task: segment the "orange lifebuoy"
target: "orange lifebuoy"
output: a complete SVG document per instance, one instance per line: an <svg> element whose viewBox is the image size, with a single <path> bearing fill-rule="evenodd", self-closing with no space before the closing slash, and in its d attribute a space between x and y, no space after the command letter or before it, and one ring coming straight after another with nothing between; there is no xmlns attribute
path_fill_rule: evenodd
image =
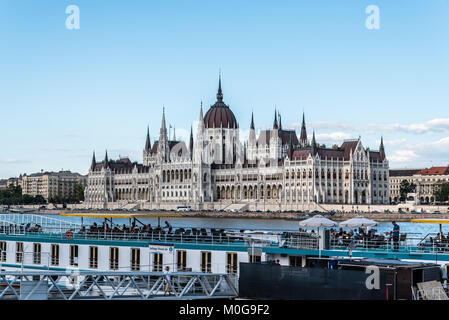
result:
<svg viewBox="0 0 449 320"><path fill-rule="evenodd" d="M68 239L72 238L73 234L71 230L67 230L65 234L66 238Z"/></svg>

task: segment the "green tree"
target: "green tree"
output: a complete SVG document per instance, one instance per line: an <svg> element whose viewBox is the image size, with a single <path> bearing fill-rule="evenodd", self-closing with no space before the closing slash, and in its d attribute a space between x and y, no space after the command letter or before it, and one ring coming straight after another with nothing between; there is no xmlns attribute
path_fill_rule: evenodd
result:
<svg viewBox="0 0 449 320"><path fill-rule="evenodd" d="M447 182L446 182L438 184L434 189L433 192L435 200L436 201L441 202L445 202L449 200L449 183Z"/></svg>
<svg viewBox="0 0 449 320"><path fill-rule="evenodd" d="M74 187L74 191L73 202L77 202L84 201L84 188L81 184L77 183Z"/></svg>
<svg viewBox="0 0 449 320"><path fill-rule="evenodd" d="M407 193L411 193L415 191L416 185L412 183L411 183L407 180L402 180L400 184L400 199L401 201L405 201L406 199Z"/></svg>

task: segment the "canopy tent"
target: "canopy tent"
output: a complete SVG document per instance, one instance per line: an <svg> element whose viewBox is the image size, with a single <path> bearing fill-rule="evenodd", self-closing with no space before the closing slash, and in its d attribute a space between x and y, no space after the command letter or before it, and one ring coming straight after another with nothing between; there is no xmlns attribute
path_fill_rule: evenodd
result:
<svg viewBox="0 0 449 320"><path fill-rule="evenodd" d="M369 219L366 218L362 216L357 216L357 217L349 219L345 221L339 223L340 226L345 227L369 227L376 226L378 223L376 221Z"/></svg>
<svg viewBox="0 0 449 320"><path fill-rule="evenodd" d="M312 217L299 222L300 227L301 226L310 227L330 227L337 226L337 223L329 219L324 217L321 215L316 215Z"/></svg>

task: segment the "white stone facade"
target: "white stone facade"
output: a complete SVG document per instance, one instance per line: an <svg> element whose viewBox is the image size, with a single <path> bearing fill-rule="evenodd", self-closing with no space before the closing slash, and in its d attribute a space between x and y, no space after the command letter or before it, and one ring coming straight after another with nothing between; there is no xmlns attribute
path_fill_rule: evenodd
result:
<svg viewBox="0 0 449 320"><path fill-rule="evenodd" d="M257 137L252 116L249 139L242 144L239 138L239 126L230 108L224 104L220 80L217 101L203 117L202 105L195 142L191 131L189 146L181 141L169 140L163 112L159 139L152 144L148 133L143 155L143 163L131 162L128 158L111 161L106 156L104 161L97 163L94 155L88 177L88 182L85 193L85 201L91 207L105 207L109 203L123 203L123 209L138 203L141 208L163 208L169 205L189 205L193 208L229 208L234 204L236 208L264 209L267 204L278 208L303 209L311 204L389 204L389 167L382 142L379 151L371 151L363 146L360 139L346 141L338 148L331 149L318 147L314 134L311 142L307 138L304 117L300 140L296 135L295 130L283 130L280 117L276 112L272 130L262 130Z"/></svg>

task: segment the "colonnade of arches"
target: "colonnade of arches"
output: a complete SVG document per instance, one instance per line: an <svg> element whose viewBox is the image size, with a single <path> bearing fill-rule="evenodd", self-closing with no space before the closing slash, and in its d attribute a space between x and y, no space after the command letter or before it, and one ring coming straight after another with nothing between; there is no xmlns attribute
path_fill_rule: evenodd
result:
<svg viewBox="0 0 449 320"><path fill-rule="evenodd" d="M162 170L162 181L163 183L168 182L182 182L191 181L192 175L192 170L190 169L174 169L170 170Z"/></svg>
<svg viewBox="0 0 449 320"><path fill-rule="evenodd" d="M268 185L264 186L250 185L237 186L233 185L231 186L227 186L217 186L216 191L217 200L248 200L255 199L253 200L262 199L268 200L275 199L281 199L282 185Z"/></svg>

